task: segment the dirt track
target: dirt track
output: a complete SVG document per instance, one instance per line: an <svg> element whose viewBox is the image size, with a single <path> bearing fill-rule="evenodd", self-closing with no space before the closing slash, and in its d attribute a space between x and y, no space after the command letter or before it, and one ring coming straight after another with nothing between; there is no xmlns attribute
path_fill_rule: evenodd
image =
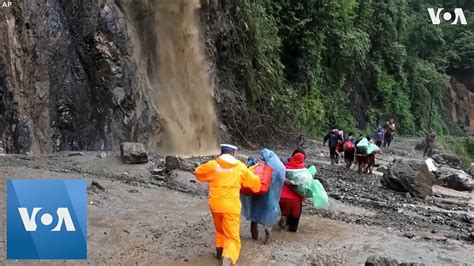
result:
<svg viewBox="0 0 474 266"><path fill-rule="evenodd" d="M463 219L464 215L473 213L473 194L457 192L435 186L436 197L424 200L408 198L402 193L388 191L379 185L379 176L360 176L352 172L330 169L324 163L327 159L320 157L322 150L311 150L310 161L324 162L317 165L326 180L331 197L331 205L329 213L318 213L306 207L301 223L300 231L296 234L274 230L274 242L268 245L250 239L249 222L242 222L242 250L240 265L273 265L330 264L361 265L369 255L386 255L397 259L402 262L422 262L427 265L440 264L458 265L471 264L474 260L474 245L464 238L472 231L472 225ZM218 265L212 256L213 246L213 228L207 204L204 185L193 182L194 178L190 172L176 170L168 177L152 178L149 170L160 164L159 156L147 165L123 165L116 157L98 158L95 153L86 153L82 156L70 157L64 154L31 158L10 156L0 158L0 190L5 191L5 178L70 178L87 177L89 185L93 179L105 187L105 192L90 187L88 198L88 264L110 264L211 265ZM1 224L5 229L5 196L0 200ZM1 229L0 254L5 254L5 236ZM197 158L190 161L190 166L205 158ZM28 263L8 261L12 265L23 265ZM385 155L386 161L392 155ZM447 199L456 203L446 203ZM34 263L48 265L52 263Z"/></svg>

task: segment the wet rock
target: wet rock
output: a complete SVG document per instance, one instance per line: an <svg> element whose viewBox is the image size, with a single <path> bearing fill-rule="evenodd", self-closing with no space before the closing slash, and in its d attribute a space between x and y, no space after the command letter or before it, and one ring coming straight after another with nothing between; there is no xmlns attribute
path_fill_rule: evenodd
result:
<svg viewBox="0 0 474 266"><path fill-rule="evenodd" d="M96 181L92 181L91 186L92 188L96 188L100 190L105 192L105 188L97 182Z"/></svg>
<svg viewBox="0 0 474 266"><path fill-rule="evenodd" d="M151 170L151 174L154 175L162 175L166 174L166 169L162 168L155 168Z"/></svg>
<svg viewBox="0 0 474 266"><path fill-rule="evenodd" d="M341 196L339 194L335 193L327 193L329 197L331 197L337 200L341 200Z"/></svg>
<svg viewBox="0 0 474 266"><path fill-rule="evenodd" d="M382 184L388 188L401 192L409 192L414 196L423 198L432 195L432 185L434 184L435 176L433 173L432 163L429 159L424 162L415 160L397 160L388 167L381 180Z"/></svg>
<svg viewBox="0 0 474 266"><path fill-rule="evenodd" d="M375 256L371 256L366 260L365 265L366 266L398 266L399 264L397 260L389 257L386 257L374 255Z"/></svg>
<svg viewBox="0 0 474 266"><path fill-rule="evenodd" d="M98 154L97 157L100 158L106 158L107 156L108 155L104 152L102 152Z"/></svg>
<svg viewBox="0 0 474 266"><path fill-rule="evenodd" d="M84 153L80 152L71 152L67 155L71 157L74 156L84 156Z"/></svg>
<svg viewBox="0 0 474 266"><path fill-rule="evenodd" d="M160 181L165 181L167 180L167 176L159 175L153 175L152 178L153 179Z"/></svg>
<svg viewBox="0 0 474 266"><path fill-rule="evenodd" d="M474 216L470 214L464 214L462 218L464 222L471 224L474 224Z"/></svg>
<svg viewBox="0 0 474 266"><path fill-rule="evenodd" d="M461 164L461 163L458 157L455 155L446 151L436 149L436 150L433 151L432 159L437 163L440 164L446 164L454 168L459 169Z"/></svg>
<svg viewBox="0 0 474 266"><path fill-rule="evenodd" d="M16 152L20 154L27 154L31 149L33 139L32 138L32 122L30 121L19 121L19 123L12 126L13 130L13 137L14 145L16 148Z"/></svg>
<svg viewBox="0 0 474 266"><path fill-rule="evenodd" d="M436 181L437 184L450 188L460 191L472 191L474 188L474 183L472 177L468 174L462 170L452 168L448 166L444 165L438 169L437 175L438 177Z"/></svg>
<svg viewBox="0 0 474 266"><path fill-rule="evenodd" d="M407 263L406 262L400 263L395 259L389 257L381 256L373 255L375 256L371 256L365 261L365 266L424 266L424 264L416 263L413 262Z"/></svg>
<svg viewBox="0 0 474 266"><path fill-rule="evenodd" d="M144 145L140 143L126 142L120 144L121 157L124 163L129 164L134 164L147 163L148 161L148 156Z"/></svg>
<svg viewBox="0 0 474 266"><path fill-rule="evenodd" d="M175 170L180 168L181 164L180 160L178 157L174 156L166 156L165 161L165 168L168 172L169 171Z"/></svg>

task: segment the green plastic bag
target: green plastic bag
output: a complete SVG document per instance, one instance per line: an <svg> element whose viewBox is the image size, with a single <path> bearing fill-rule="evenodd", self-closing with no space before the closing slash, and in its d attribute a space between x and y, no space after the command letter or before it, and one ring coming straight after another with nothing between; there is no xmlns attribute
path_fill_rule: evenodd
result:
<svg viewBox="0 0 474 266"><path fill-rule="evenodd" d="M313 178L311 173L309 172L307 168L302 168L304 169L287 169L286 174L286 178L291 181L294 181L295 185L292 186L293 190L299 195L303 197L307 198L312 196L311 187Z"/></svg>
<svg viewBox="0 0 474 266"><path fill-rule="evenodd" d="M375 148L374 146L377 146L374 144L369 143L369 144L365 152L365 154L372 154L374 152Z"/></svg>
<svg viewBox="0 0 474 266"><path fill-rule="evenodd" d="M310 166L312 167L308 168L308 171L312 174L310 175L314 175L317 174L317 170L315 166Z"/></svg>
<svg viewBox="0 0 474 266"><path fill-rule="evenodd" d="M323 209L327 210L329 206L329 202L327 193L322 185L319 180L313 180L313 181L311 185L312 199L313 207L317 209Z"/></svg>
<svg viewBox="0 0 474 266"><path fill-rule="evenodd" d="M367 139L368 138L363 138L362 141L361 139L357 145L357 148L361 151L366 154L368 154L369 143Z"/></svg>
<svg viewBox="0 0 474 266"><path fill-rule="evenodd" d="M294 181L295 185L292 186L292 189L299 195L306 198L312 198L312 204L314 208L319 209L327 209L329 205L328 197L326 192L319 180L313 180L313 173L318 172L314 166L307 169L306 168L300 169L287 169L286 176L287 179Z"/></svg>
<svg viewBox="0 0 474 266"><path fill-rule="evenodd" d="M371 143L370 145L373 150L372 153L376 152L374 153L380 153L381 150L380 149L376 144Z"/></svg>

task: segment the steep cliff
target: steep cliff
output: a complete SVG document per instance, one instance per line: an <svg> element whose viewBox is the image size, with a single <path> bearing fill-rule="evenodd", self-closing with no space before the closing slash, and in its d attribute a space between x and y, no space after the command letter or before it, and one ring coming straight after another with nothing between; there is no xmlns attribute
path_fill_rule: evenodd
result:
<svg viewBox="0 0 474 266"><path fill-rule="evenodd" d="M0 120L1 138L6 151L21 153L31 150L37 153L41 153L60 150L108 150L116 147L119 142L125 140L148 142L151 135L156 133L159 128L158 118L148 99L146 84L133 59L133 47L130 41L129 30L120 1L85 1L40 0L16 2L10 9L1 12L0 34L7 37L0 40L0 92L2 96Z"/></svg>
<svg viewBox="0 0 474 266"><path fill-rule="evenodd" d="M474 73L471 71L451 70L447 71L452 75L449 84L447 110L448 114L446 118L452 133L459 134L466 133L462 131L473 132L474 130Z"/></svg>
<svg viewBox="0 0 474 266"><path fill-rule="evenodd" d="M43 153L62 150L110 150L116 148L121 141L132 141L145 142L151 150L160 148L179 153L208 150L216 145L214 130L216 124L213 97L214 86L208 74L210 70L203 55L199 29L199 0L188 1L98 0L39 0L35 1L20 1L10 8L0 10L0 34L5 37L0 40L0 137L4 150L9 153Z"/></svg>
<svg viewBox="0 0 474 266"><path fill-rule="evenodd" d="M462 34L452 28L432 31L432 24L427 24L423 6L416 1L408 1L400 6L397 1L377 2L353 1L354 5L341 5L336 1L301 0L301 5L293 5L286 1L224 0L33 0L15 2L11 7L0 9L0 145L7 153L44 153L65 150L113 150L123 141L136 141L144 143L151 149L179 153L205 153L216 146L217 139L247 144L283 139L287 143L302 132L317 137L331 125L338 124L348 130L372 131L379 120L387 116L400 118L400 134L418 134L425 131L431 119L438 132L447 133L445 123L452 132L462 133L459 126L474 127L473 74L459 72L447 74L452 76L448 89L444 84L446 76L437 58L446 50L454 49L454 58L470 62L469 43L473 34L468 29ZM441 41L449 35L459 42ZM433 110L429 98L434 99Z"/></svg>

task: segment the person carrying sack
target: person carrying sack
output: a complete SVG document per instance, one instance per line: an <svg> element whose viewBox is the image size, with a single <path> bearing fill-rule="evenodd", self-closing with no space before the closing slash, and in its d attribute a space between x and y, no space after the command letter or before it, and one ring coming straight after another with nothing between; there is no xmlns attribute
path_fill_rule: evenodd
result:
<svg viewBox="0 0 474 266"><path fill-rule="evenodd" d="M323 140L323 145L324 147L327 141L328 141L329 148L331 161L331 165L338 164L339 156L337 150L338 144L339 146L339 141L343 141L341 134L339 134L339 129L338 131L337 127L332 127L331 131L329 131Z"/></svg>
<svg viewBox="0 0 474 266"><path fill-rule="evenodd" d="M258 240L258 224L263 225L265 229L265 243L269 243L271 240L271 228L278 223L281 213L279 203L286 172L285 166L278 156L272 151L268 149L263 149L261 153L264 163L272 168L272 173L271 182L268 191L264 194L255 196L247 195L241 191L242 212L242 216L251 221L251 235L254 240ZM262 163L257 160L250 159L247 164L247 166L256 165L254 164Z"/></svg>

